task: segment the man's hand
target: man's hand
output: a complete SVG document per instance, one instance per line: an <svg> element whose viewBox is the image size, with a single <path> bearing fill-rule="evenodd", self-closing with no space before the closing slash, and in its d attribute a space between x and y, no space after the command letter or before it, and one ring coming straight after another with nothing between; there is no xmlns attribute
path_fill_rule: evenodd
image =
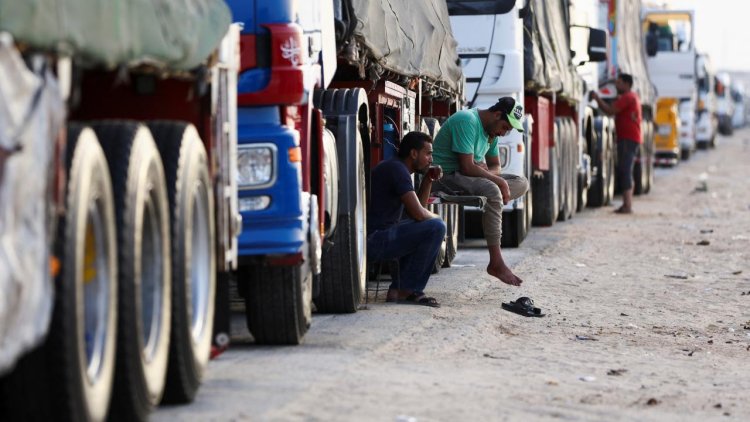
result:
<svg viewBox="0 0 750 422"><path fill-rule="evenodd" d="M503 178L498 176L498 180L496 182L498 186L500 189L503 199L503 203L506 204L510 201L510 194L509 187L506 180Z"/></svg>

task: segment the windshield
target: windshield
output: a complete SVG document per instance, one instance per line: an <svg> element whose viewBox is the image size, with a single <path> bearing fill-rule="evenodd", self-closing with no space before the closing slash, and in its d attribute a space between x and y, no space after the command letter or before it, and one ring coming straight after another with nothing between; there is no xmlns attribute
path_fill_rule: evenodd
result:
<svg viewBox="0 0 750 422"><path fill-rule="evenodd" d="M684 13L676 13L665 12L649 14L643 24L644 33L646 37L655 40L657 44L657 51L678 52L685 52L693 50L693 32L691 15Z"/></svg>
<svg viewBox="0 0 750 422"><path fill-rule="evenodd" d="M512 10L517 0L447 0L448 9L450 16L465 15L488 15L505 14Z"/></svg>

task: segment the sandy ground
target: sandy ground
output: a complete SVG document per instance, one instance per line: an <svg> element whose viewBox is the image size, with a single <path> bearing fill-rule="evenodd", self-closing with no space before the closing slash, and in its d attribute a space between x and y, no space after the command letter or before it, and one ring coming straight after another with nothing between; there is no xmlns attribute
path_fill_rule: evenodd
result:
<svg viewBox="0 0 750 422"><path fill-rule="evenodd" d="M486 252L483 248L461 249L453 268L443 270L431 280L427 290L444 304L440 309L382 303L385 299L353 315L317 315L302 347L259 347L242 341L210 364L206 380L194 405L158 409L154 420L323 420L327 421L582 420L750 420L750 165L750 129L722 141L716 151L700 152L677 168L657 170L655 187L649 195L636 198L634 216L614 215L611 207L588 210L566 223L534 230L520 249L504 251L507 259L525 282L519 289L503 285L485 274ZM500 309L500 303L529 295L548 315L543 318L524 318Z"/></svg>

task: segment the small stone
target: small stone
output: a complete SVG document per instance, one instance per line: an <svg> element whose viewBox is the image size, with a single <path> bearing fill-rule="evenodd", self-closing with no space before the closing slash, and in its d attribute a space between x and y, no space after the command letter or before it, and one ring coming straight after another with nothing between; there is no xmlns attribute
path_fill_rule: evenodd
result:
<svg viewBox="0 0 750 422"><path fill-rule="evenodd" d="M713 406L713 407L717 409L721 409L722 408L722 404L720 403L718 403Z"/></svg>
<svg viewBox="0 0 750 422"><path fill-rule="evenodd" d="M709 344L713 344L713 340L711 339L706 342Z"/></svg>
<svg viewBox="0 0 750 422"><path fill-rule="evenodd" d="M696 245L703 246L705 246L710 245L710 241L705 239L696 243Z"/></svg>
<svg viewBox="0 0 750 422"><path fill-rule="evenodd" d="M649 406L654 406L660 404L660 401L654 398L651 398L645 403Z"/></svg>

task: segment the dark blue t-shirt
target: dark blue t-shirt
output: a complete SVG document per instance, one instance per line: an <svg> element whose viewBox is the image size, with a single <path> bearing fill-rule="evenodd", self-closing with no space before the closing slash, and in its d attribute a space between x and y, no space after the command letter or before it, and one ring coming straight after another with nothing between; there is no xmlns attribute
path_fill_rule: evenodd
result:
<svg viewBox="0 0 750 422"><path fill-rule="evenodd" d="M380 162L371 172L371 195L368 210L368 233L387 228L395 224L400 220L403 210L402 195L410 191L414 191L413 180L405 164L396 158Z"/></svg>

